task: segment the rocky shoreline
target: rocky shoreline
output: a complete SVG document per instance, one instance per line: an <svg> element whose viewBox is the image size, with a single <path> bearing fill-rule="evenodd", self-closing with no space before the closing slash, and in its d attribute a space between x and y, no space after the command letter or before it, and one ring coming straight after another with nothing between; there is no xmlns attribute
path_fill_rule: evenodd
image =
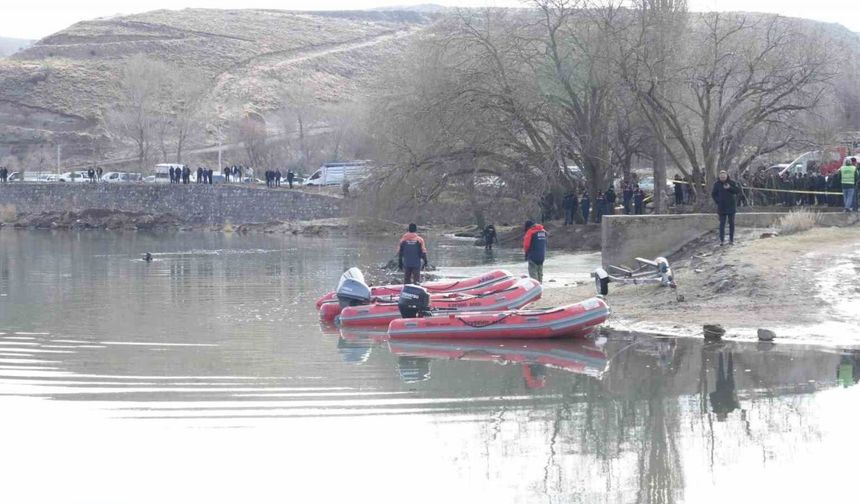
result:
<svg viewBox="0 0 860 504"><path fill-rule="evenodd" d="M105 209L88 209L77 211L26 213L7 216L0 215L0 228L44 230L122 230L126 231L143 230L175 229L189 231L229 232L243 234L255 233L321 237L359 235L381 237L396 237L404 232L406 225L388 220L368 218L333 218L302 221L273 221L264 223L216 224L205 224L189 222L171 214L156 214ZM601 230L598 224L563 226L559 220L545 224L550 236L550 245L553 250L574 251L600 251ZM483 246L480 229L475 226L461 227L421 226L428 234L451 235L463 238L474 238L474 246ZM498 248L520 248L523 233L521 226L498 226Z"/></svg>

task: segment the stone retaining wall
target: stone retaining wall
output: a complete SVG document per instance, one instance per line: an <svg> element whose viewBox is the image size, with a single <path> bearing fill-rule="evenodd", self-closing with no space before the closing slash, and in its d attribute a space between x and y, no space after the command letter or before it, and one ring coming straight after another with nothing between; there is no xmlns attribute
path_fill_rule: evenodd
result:
<svg viewBox="0 0 860 504"><path fill-rule="evenodd" d="M335 197L285 189L271 189L224 184L209 185L197 184L182 185L58 183L8 183L0 187L0 213L7 220L21 214L99 209L156 214L171 214L189 223L224 224L264 223L272 221L305 220L338 217L342 216L343 200Z"/></svg>

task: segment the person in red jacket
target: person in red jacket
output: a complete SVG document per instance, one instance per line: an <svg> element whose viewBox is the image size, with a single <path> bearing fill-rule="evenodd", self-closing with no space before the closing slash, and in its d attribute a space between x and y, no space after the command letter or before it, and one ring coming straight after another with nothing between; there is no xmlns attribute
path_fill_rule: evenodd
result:
<svg viewBox="0 0 860 504"><path fill-rule="evenodd" d="M536 224L529 219L525 224L525 234L523 242L523 249L528 265L529 276L537 280L542 284L543 274L543 265L545 258L547 247L547 233L542 225Z"/></svg>
<svg viewBox="0 0 860 504"><path fill-rule="evenodd" d="M423 266L425 268L428 262L426 245L422 237L417 234L417 227L414 223L409 225L408 232L401 237L398 248L398 266L404 273L404 284L419 284L420 280L420 272Z"/></svg>

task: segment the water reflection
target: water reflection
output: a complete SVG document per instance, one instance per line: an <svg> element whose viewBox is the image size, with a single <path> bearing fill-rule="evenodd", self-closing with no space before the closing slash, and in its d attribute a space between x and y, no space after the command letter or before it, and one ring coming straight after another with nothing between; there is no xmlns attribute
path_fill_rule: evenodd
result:
<svg viewBox="0 0 860 504"><path fill-rule="evenodd" d="M9 501L64 502L67 496L52 493L77 487L78 502L175 502L177 497L151 492L133 496L123 489L138 487L140 475L183 487L189 477L198 483L184 501L269 502L311 494L316 501L356 500L355 490L385 474L385 483L373 487L375 501L398 502L408 493L415 502L463 501L625 503L791 501L808 496L803 476L816 471L821 484L837 489L854 468L838 462L856 431L860 353L790 345L665 339L642 334L610 334L591 340L529 341L387 341L385 333L320 328L311 303L337 280L343 265L381 263L391 250L368 241L327 241L183 234L160 236L136 235L0 234L0 296L0 346L0 429L16 434L5 441L0 469L7 477L3 495L29 497ZM440 265L483 263L483 251L450 247L439 258ZM157 260L148 265L139 260L138 250L153 250ZM80 487L97 472L104 484ZM287 491L281 483L284 474L295 475ZM404 445L416 456L403 464ZM241 486L242 493L230 493L229 482ZM58 484L44 485L46 475Z"/></svg>

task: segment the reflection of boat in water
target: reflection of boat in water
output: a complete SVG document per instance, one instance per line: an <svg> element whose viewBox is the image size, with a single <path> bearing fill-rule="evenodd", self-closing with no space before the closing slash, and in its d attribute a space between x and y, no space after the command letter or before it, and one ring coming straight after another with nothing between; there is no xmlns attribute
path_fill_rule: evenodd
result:
<svg viewBox="0 0 860 504"><path fill-rule="evenodd" d="M344 362L355 364L361 364L367 361L373 349L383 343L388 339L386 331L360 330L348 330L344 329L339 331L339 336L337 344L338 351L341 355Z"/></svg>
<svg viewBox="0 0 860 504"><path fill-rule="evenodd" d="M605 352L591 341L585 340L544 340L540 341L492 340L427 340L389 341L389 350L400 358L406 357L436 359L493 362L500 364L514 363L529 366L530 371L534 373L534 365L541 365L574 373L600 377L608 368L609 360Z"/></svg>

